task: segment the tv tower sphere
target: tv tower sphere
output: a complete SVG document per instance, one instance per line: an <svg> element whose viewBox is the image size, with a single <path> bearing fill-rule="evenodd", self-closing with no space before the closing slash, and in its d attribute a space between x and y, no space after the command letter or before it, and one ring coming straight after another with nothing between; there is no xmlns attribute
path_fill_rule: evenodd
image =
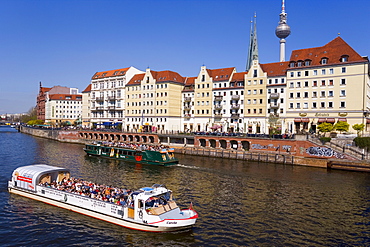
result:
<svg viewBox="0 0 370 247"><path fill-rule="evenodd" d="M289 25L288 25L285 23L279 23L279 24L276 29L275 32L276 36L281 39L284 39L290 35L291 31Z"/></svg>

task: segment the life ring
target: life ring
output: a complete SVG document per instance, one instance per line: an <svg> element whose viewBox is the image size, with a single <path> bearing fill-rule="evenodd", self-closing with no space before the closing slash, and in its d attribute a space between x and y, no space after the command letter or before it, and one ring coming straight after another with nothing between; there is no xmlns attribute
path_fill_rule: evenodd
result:
<svg viewBox="0 0 370 247"><path fill-rule="evenodd" d="M138 214L139 218L142 219L143 217L143 213L141 209Z"/></svg>

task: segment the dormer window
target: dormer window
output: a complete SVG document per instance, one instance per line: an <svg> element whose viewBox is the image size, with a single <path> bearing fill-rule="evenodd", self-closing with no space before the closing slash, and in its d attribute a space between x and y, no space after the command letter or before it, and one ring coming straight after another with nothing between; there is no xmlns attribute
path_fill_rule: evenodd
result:
<svg viewBox="0 0 370 247"><path fill-rule="evenodd" d="M342 55L340 61L343 62L348 62L348 60L349 56L347 55Z"/></svg>
<svg viewBox="0 0 370 247"><path fill-rule="evenodd" d="M291 61L289 66L291 67L295 67L295 62L293 61Z"/></svg>
<svg viewBox="0 0 370 247"><path fill-rule="evenodd" d="M301 62L303 61L298 61L297 63L297 67L301 67L303 63Z"/></svg>
<svg viewBox="0 0 370 247"><path fill-rule="evenodd" d="M328 63L328 58L325 57L321 59L321 64L324 65Z"/></svg>
<svg viewBox="0 0 370 247"><path fill-rule="evenodd" d="M310 66L311 64L311 60L305 60L305 66Z"/></svg>

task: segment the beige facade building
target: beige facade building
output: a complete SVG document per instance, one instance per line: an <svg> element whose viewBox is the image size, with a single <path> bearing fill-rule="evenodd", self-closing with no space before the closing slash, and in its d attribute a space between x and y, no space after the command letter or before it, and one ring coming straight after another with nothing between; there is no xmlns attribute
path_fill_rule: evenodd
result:
<svg viewBox="0 0 370 247"><path fill-rule="evenodd" d="M185 78L176 72L170 71L154 71L147 69L145 73L135 75L126 86L126 102L125 107L127 112L126 117L126 131L165 131L178 130L181 128L182 110L181 92L184 87Z"/></svg>
<svg viewBox="0 0 370 247"><path fill-rule="evenodd" d="M334 124L340 121L346 121L351 125L356 124L367 123L366 117L370 107L369 72L369 61L367 57L362 57L345 42L341 37L337 37L326 45L318 47L293 51L290 58L289 66L287 69L287 96L286 129L292 133L315 131L317 127L320 123L326 122Z"/></svg>

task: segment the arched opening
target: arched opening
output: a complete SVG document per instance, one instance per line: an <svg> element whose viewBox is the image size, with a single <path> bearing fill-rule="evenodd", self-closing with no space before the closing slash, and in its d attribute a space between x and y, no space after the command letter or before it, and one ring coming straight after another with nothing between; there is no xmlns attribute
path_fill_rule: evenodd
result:
<svg viewBox="0 0 370 247"><path fill-rule="evenodd" d="M226 149L227 145L227 142L225 140L221 140L219 141L220 145L221 148Z"/></svg>
<svg viewBox="0 0 370 247"><path fill-rule="evenodd" d="M250 149L250 143L247 141L242 141L241 144L242 144L242 148L247 151Z"/></svg>
<svg viewBox="0 0 370 247"><path fill-rule="evenodd" d="M215 148L216 148L216 140L212 139L209 140L210 146L210 147Z"/></svg>
<svg viewBox="0 0 370 247"><path fill-rule="evenodd" d="M230 143L230 147L233 149L237 150L238 148L238 142L235 140L231 140Z"/></svg>
<svg viewBox="0 0 370 247"><path fill-rule="evenodd" d="M206 145L206 140L204 139L199 139L199 142L201 147L205 147Z"/></svg>

